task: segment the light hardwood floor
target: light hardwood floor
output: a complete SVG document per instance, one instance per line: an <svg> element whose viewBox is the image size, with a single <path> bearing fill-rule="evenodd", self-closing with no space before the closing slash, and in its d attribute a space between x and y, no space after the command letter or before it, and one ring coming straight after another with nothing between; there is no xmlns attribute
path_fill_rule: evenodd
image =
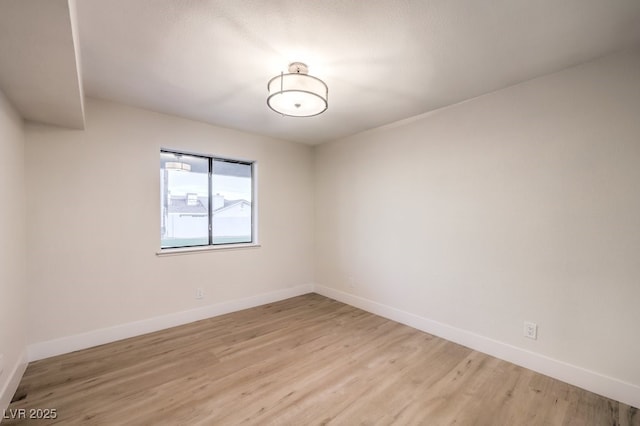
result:
<svg viewBox="0 0 640 426"><path fill-rule="evenodd" d="M10 409L57 409L56 421L29 421L29 424L147 424L151 425L274 424L304 425L308 424L543 425L640 425L640 413L636 409L397 323L315 294L311 294L32 363L27 370ZM19 420L4 420L3 425L20 424Z"/></svg>

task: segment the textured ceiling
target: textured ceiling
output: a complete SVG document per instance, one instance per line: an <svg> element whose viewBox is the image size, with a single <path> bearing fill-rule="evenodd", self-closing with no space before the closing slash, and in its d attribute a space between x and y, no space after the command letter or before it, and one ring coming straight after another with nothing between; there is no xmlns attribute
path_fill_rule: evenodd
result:
<svg viewBox="0 0 640 426"><path fill-rule="evenodd" d="M79 31L83 87L87 95L283 139L313 144L335 139L423 113L555 71L640 43L640 0L415 0L324 1L294 0L80 0L77 5L77 27ZM281 117L266 106L267 80L285 70L291 61L307 62L311 74L324 80L329 86L329 110L320 116L308 118ZM0 0L6 2L33 2L39 0ZM45 58L54 61L55 49Z"/></svg>

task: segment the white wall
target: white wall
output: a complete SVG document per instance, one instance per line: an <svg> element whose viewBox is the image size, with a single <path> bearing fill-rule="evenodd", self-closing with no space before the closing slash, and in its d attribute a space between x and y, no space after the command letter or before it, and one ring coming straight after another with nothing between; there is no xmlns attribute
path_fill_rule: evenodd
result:
<svg viewBox="0 0 640 426"><path fill-rule="evenodd" d="M21 119L0 91L0 266L0 355L4 355L0 367L0 412L8 406L25 366L26 334L26 247L25 243L26 237L25 202L24 137L23 124Z"/></svg>
<svg viewBox="0 0 640 426"><path fill-rule="evenodd" d="M316 231L317 253L316 282L322 286L414 315L547 357L634 385L629 400L640 401L640 260L640 50L625 52L484 96L413 119L316 147ZM537 342L523 337L523 320L535 321L540 328Z"/></svg>
<svg viewBox="0 0 640 426"><path fill-rule="evenodd" d="M29 343L39 343L67 336L293 287L313 283L313 207L312 150L308 146L280 141L103 101L89 99L86 105L86 131L78 131L32 125L27 126L28 248L30 295ZM260 248L228 250L164 257L155 256L160 246L160 220L159 157L161 147L258 161L259 233ZM204 300L195 300L195 287L203 287L205 294Z"/></svg>

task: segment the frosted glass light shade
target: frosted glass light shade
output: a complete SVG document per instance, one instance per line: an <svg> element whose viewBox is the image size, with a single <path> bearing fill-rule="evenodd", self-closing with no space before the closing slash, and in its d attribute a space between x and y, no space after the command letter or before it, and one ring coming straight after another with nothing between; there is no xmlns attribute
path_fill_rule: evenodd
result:
<svg viewBox="0 0 640 426"><path fill-rule="evenodd" d="M267 103L270 108L279 113L286 116L303 117L314 116L320 114L326 110L328 106L328 87L323 81L317 78L306 74L306 67L304 64L294 63L290 65L290 69L295 68L299 71L286 74L282 74L271 79L268 84L269 95L267 99Z"/></svg>
<svg viewBox="0 0 640 426"><path fill-rule="evenodd" d="M165 165L165 169L181 171L191 171L191 167L188 163L180 162L166 162Z"/></svg>

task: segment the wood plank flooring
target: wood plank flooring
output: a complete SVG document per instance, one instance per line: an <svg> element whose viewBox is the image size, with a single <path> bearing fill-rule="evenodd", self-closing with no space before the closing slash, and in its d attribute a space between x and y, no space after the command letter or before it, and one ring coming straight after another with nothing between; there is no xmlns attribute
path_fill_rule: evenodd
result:
<svg viewBox="0 0 640 426"><path fill-rule="evenodd" d="M326 425L387 424L412 425L640 425L640 413L636 409L369 313L315 294L311 294L32 363L28 367L9 410L55 409L58 418L46 420L5 419L1 424L128 425L234 425L239 424Z"/></svg>

